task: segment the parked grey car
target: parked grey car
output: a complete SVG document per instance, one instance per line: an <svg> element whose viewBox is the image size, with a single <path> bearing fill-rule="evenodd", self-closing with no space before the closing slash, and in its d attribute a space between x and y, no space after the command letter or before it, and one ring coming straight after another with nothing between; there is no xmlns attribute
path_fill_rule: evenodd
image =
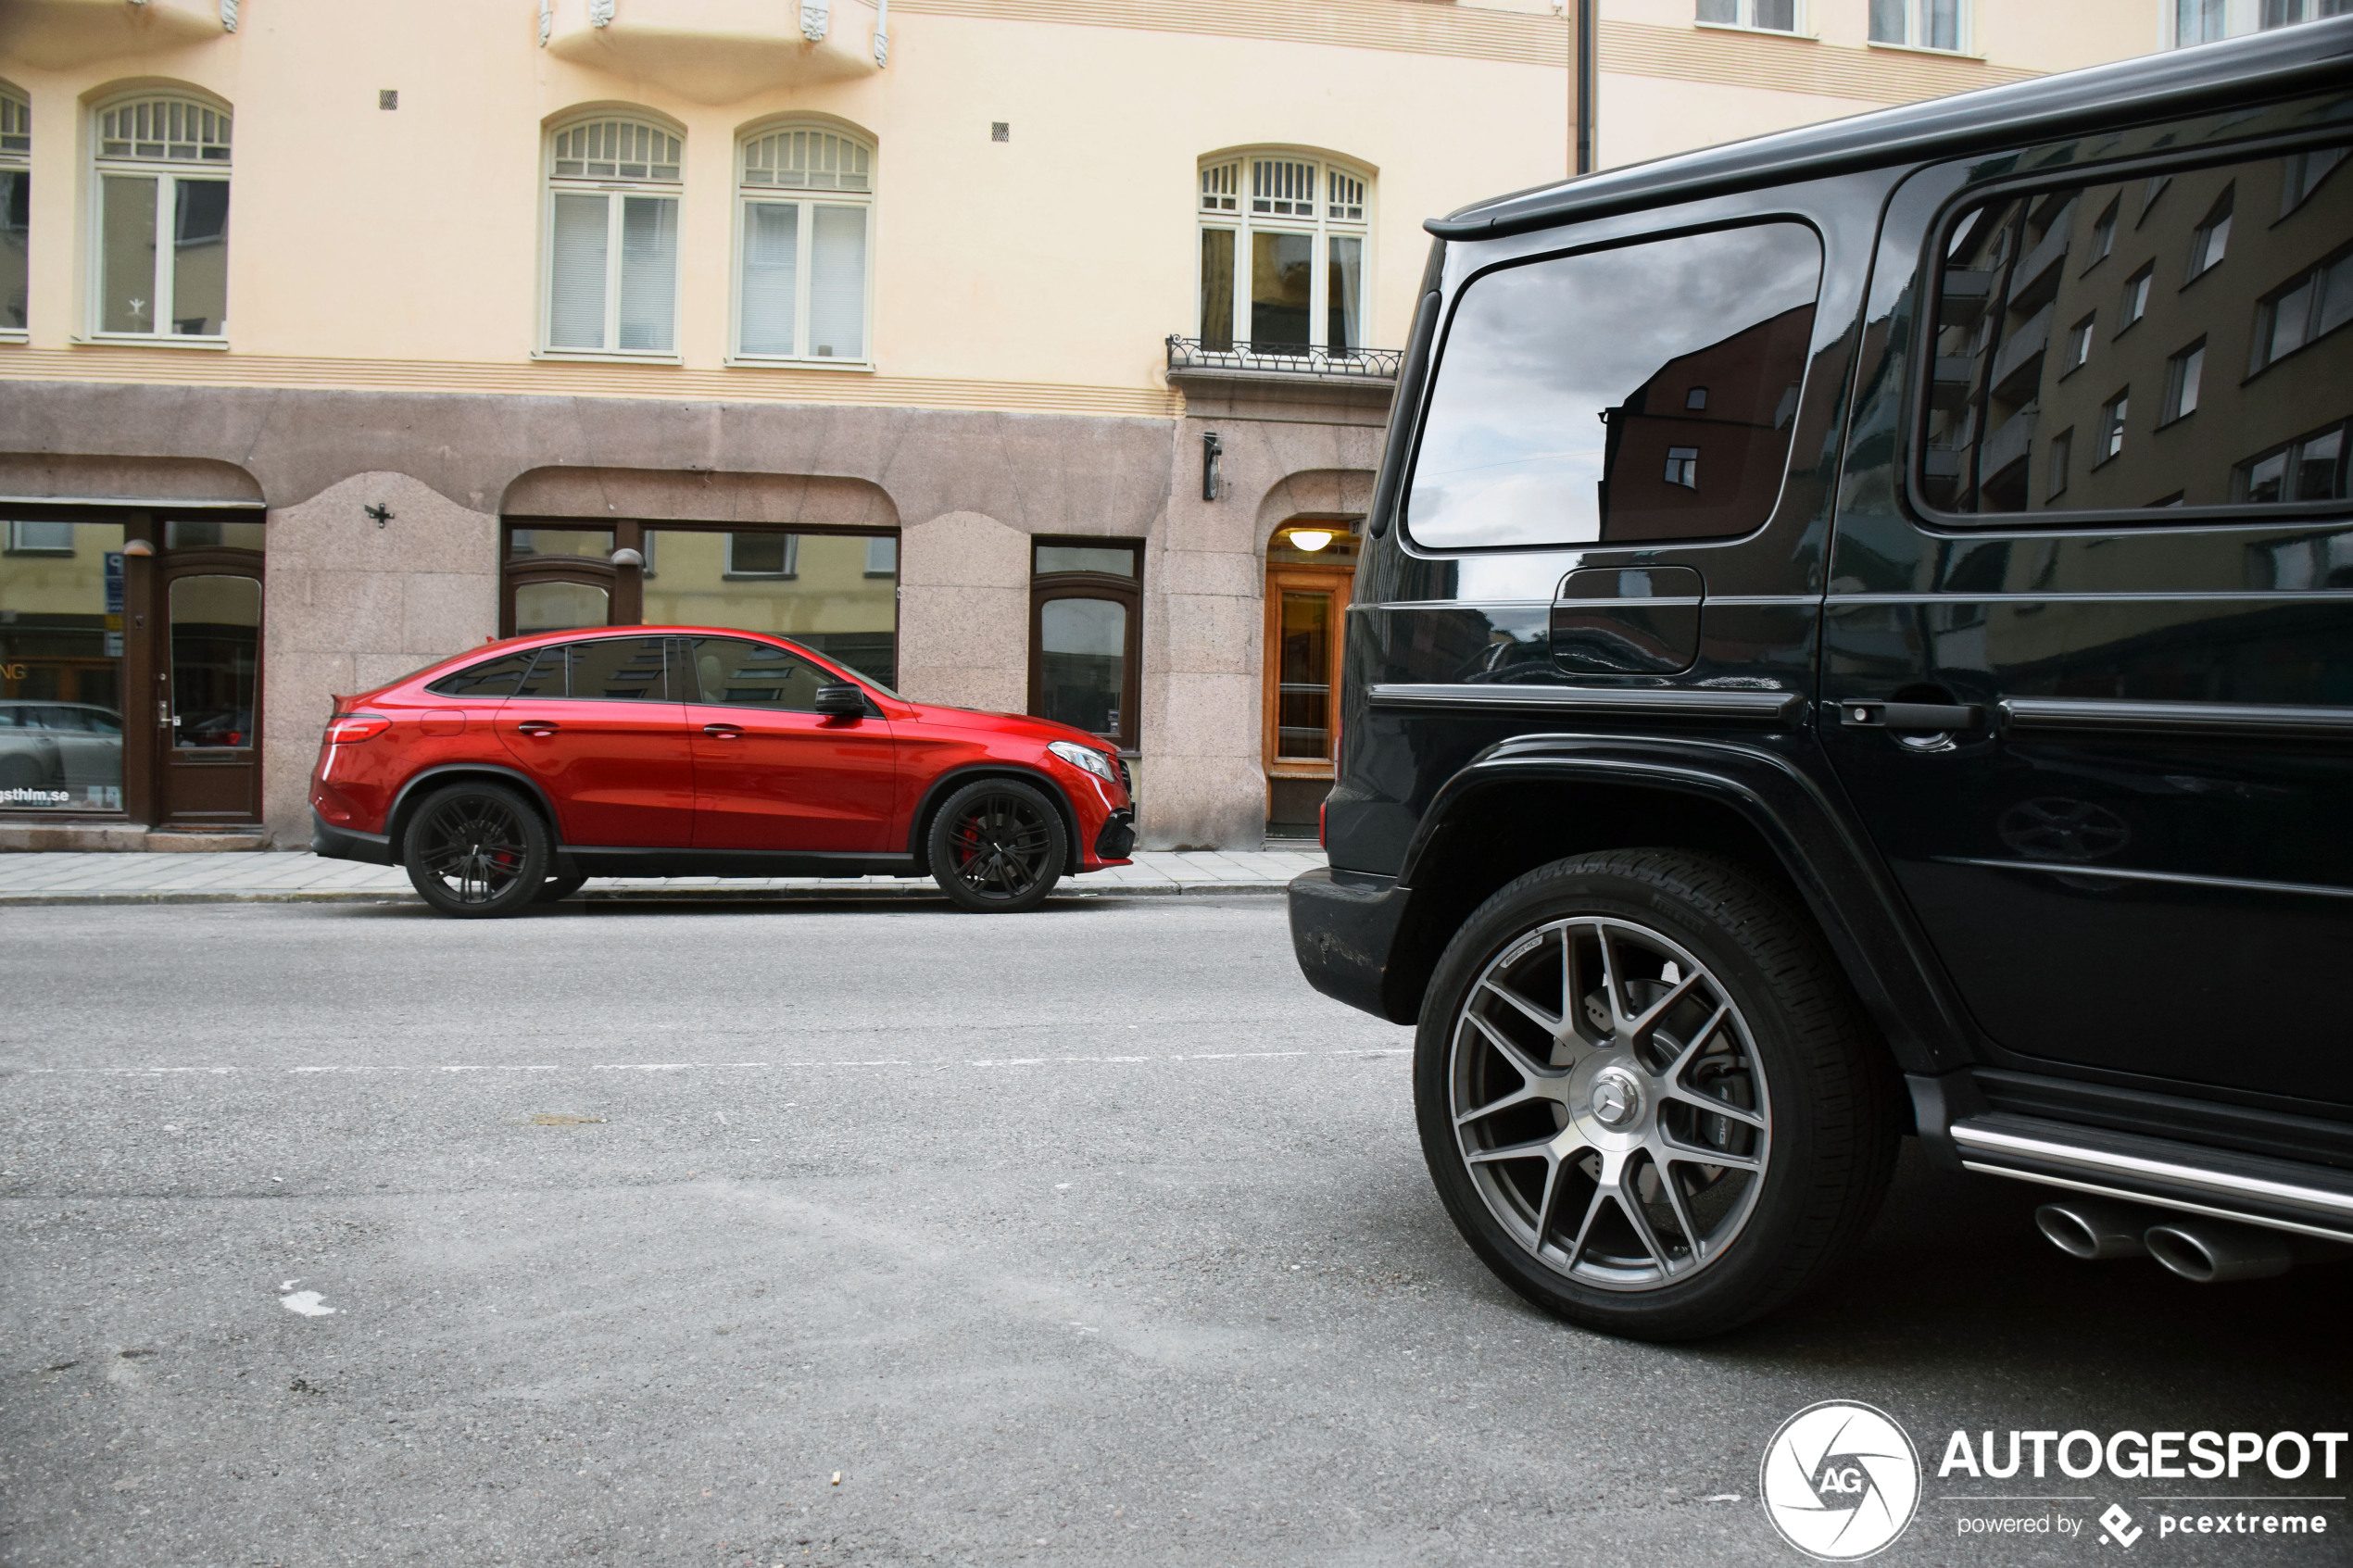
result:
<svg viewBox="0 0 2353 1568"><path fill-rule="evenodd" d="M0 701L0 791L35 791L61 793L66 798L50 802L14 800L10 804L75 806L92 804L92 791L119 791L121 780L122 725L117 710L91 704L47 701Z"/></svg>

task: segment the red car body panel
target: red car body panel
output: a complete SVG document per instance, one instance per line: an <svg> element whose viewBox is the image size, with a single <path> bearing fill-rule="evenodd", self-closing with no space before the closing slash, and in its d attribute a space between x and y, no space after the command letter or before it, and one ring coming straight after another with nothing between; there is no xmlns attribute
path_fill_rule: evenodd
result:
<svg viewBox="0 0 2353 1568"><path fill-rule="evenodd" d="M571 843L643 847L684 847L694 842L698 800L685 704L642 704L517 696L505 700L488 725L511 759L539 783L559 813L563 836Z"/></svg>
<svg viewBox="0 0 2353 1568"><path fill-rule="evenodd" d="M527 786L553 818L560 852L589 875L697 870L721 875L909 873L922 862L926 813L965 778L1013 774L1041 787L1064 809L1072 873L1127 863L1124 855L1099 852L1108 825L1133 822L1128 791L1047 750L1052 741L1073 742L1119 763L1101 737L1033 717L915 703L889 694L788 639L709 628L634 627L536 634L478 646L369 693L336 698L335 715L371 713L390 721L378 734L344 745L323 739L311 784L315 847L321 854L396 864L407 814L436 780L493 772ZM874 711L862 718L715 704L434 694L430 684L507 654L601 637L724 636L774 644L865 693Z"/></svg>
<svg viewBox="0 0 2353 1568"><path fill-rule="evenodd" d="M888 720L841 718L808 713L690 706L696 809L695 845L698 847L887 853L899 847L893 830L901 825L893 726Z"/></svg>

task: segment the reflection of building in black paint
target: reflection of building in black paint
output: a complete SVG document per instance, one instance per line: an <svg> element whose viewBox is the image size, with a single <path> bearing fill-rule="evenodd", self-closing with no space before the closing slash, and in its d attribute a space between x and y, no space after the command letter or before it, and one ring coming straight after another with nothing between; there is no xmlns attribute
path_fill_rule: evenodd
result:
<svg viewBox="0 0 2353 1568"><path fill-rule="evenodd" d="M1742 533L1762 521L1789 447L1788 427L1795 412L1815 308L1809 302L1667 362L1619 405L1602 413L1607 431L1600 498L1604 541L1707 537Z"/></svg>
<svg viewBox="0 0 2353 1568"><path fill-rule="evenodd" d="M1921 493L1932 506L1975 513L2326 502L2347 495L2348 418L2353 408L2353 182L2341 146L2319 146L2149 176L2025 192L1970 210L1955 224L1942 279L1919 470Z"/></svg>

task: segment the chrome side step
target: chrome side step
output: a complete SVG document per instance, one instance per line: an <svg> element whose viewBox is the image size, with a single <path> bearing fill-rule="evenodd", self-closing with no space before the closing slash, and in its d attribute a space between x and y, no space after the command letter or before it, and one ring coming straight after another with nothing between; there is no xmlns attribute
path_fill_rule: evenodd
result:
<svg viewBox="0 0 2353 1568"><path fill-rule="evenodd" d="M1966 1116L1951 1123L1946 1132L1966 1170L2231 1220L2335 1241L2353 1242L2353 1172L2031 1117L1998 1112Z"/></svg>

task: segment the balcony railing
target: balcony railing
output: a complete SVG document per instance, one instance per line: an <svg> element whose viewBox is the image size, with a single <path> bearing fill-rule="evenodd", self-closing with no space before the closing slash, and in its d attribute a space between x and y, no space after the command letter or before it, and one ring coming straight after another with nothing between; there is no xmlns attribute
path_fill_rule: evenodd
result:
<svg viewBox="0 0 2353 1568"><path fill-rule="evenodd" d="M1169 371L1214 371L1313 379L1394 382L1400 372L1403 350L1355 347L1339 348L1238 341L1214 345L1201 339L1170 335L1165 339Z"/></svg>

